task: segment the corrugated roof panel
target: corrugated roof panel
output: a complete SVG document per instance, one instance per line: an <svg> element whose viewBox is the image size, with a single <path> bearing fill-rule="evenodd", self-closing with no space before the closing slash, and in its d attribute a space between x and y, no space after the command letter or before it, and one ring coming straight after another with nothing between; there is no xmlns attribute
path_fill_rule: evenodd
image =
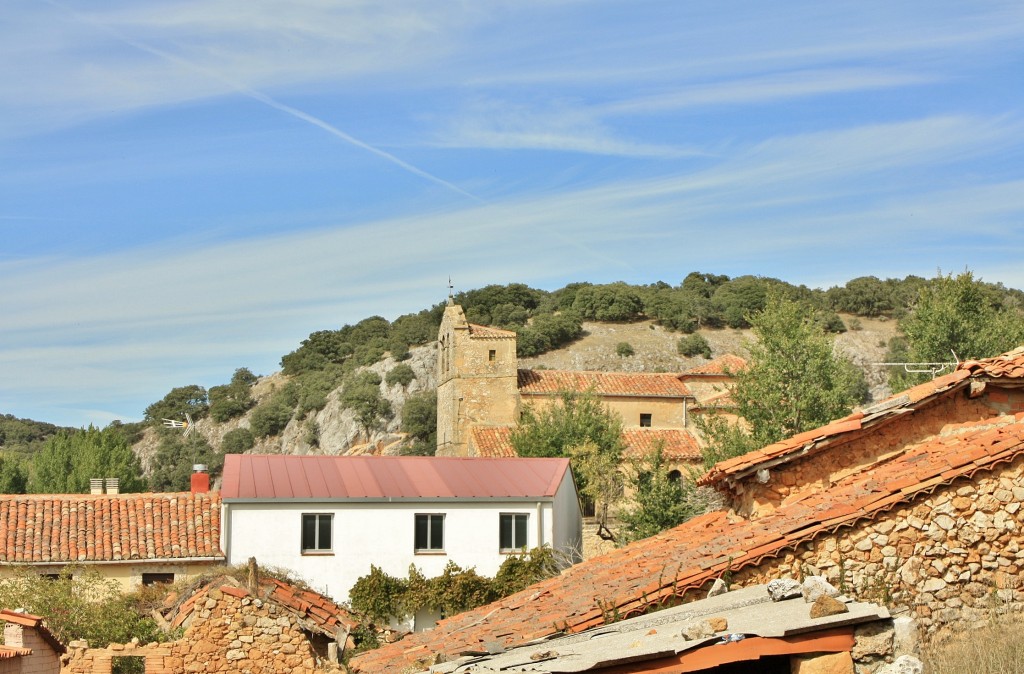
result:
<svg viewBox="0 0 1024 674"><path fill-rule="evenodd" d="M230 455L225 464L222 494L228 499L271 498L314 498L337 499L360 498L491 498L510 497L535 498L552 496L569 465L567 459L529 458L481 458L425 457Z"/></svg>

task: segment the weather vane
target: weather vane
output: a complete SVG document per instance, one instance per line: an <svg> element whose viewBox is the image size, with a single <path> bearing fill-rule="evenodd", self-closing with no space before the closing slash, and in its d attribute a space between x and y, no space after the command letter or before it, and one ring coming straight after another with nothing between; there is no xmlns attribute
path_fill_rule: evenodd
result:
<svg viewBox="0 0 1024 674"><path fill-rule="evenodd" d="M190 414L185 413L186 421L181 421L163 418L163 426L170 428L183 428L184 432L183 437L188 437L194 428L194 423Z"/></svg>

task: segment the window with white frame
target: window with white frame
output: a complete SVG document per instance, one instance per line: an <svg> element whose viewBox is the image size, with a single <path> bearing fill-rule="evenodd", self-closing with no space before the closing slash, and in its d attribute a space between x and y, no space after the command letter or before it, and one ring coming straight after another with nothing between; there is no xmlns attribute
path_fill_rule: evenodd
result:
<svg viewBox="0 0 1024 674"><path fill-rule="evenodd" d="M301 549L303 553L320 553L332 551L332 539L333 515L328 513L303 513L302 518L302 534Z"/></svg>
<svg viewBox="0 0 1024 674"><path fill-rule="evenodd" d="M414 548L416 552L444 552L444 514L415 514L415 541Z"/></svg>
<svg viewBox="0 0 1024 674"><path fill-rule="evenodd" d="M500 552L506 552L525 551L528 546L528 527L529 515L525 513L501 513L499 520L499 544Z"/></svg>

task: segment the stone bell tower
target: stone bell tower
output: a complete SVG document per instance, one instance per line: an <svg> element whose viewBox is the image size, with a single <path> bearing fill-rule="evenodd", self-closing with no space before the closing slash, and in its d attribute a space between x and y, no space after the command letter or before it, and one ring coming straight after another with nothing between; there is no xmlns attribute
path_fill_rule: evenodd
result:
<svg viewBox="0 0 1024 674"><path fill-rule="evenodd" d="M439 329L438 385L437 394L437 456L470 456L469 431L473 425L502 426L514 425L517 421L519 400L517 381L516 333L491 327L475 325L468 322L462 309L450 296Z"/></svg>

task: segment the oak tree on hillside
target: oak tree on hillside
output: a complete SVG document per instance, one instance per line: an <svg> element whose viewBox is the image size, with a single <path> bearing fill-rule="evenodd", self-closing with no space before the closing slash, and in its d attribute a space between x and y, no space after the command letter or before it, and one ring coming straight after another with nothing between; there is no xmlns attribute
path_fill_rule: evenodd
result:
<svg viewBox="0 0 1024 674"><path fill-rule="evenodd" d="M832 337L825 332L812 307L772 294L762 311L748 317L757 340L749 346L750 356L747 368L737 374L732 396L743 424L734 424L712 414L700 422L706 439L705 464L709 465L824 424L848 413L855 404L867 400L868 389L863 373L849 360L835 353Z"/></svg>

